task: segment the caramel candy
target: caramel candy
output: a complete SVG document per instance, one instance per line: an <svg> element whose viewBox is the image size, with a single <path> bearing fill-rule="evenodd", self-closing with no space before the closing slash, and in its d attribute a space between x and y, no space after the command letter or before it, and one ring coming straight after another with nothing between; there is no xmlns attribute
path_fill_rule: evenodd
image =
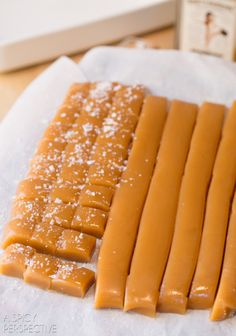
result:
<svg viewBox="0 0 236 336"><path fill-rule="evenodd" d="M30 240L30 245L36 249L38 251L44 253L55 254L57 241L61 235L63 231L63 229L62 228L56 225L48 225L48 223L40 223L35 226L34 231Z"/></svg>
<svg viewBox="0 0 236 336"><path fill-rule="evenodd" d="M121 178L120 184L117 188L112 205L99 256L95 303L96 308L112 307L113 308L122 308L124 297L126 280L134 246L140 218L154 167L167 113L167 101L163 98L149 96L146 98L135 134L134 140L128 160L127 166Z"/></svg>
<svg viewBox="0 0 236 336"><path fill-rule="evenodd" d="M205 103L200 109L192 139L189 153L181 186L173 240L167 265L162 283L159 301L159 307L160 311L183 313L186 311L187 301L187 297L196 265L199 251L207 193L215 159L218 145L220 140L222 127L224 119L225 106L220 105Z"/></svg>
<svg viewBox="0 0 236 336"><path fill-rule="evenodd" d="M73 124L67 125L60 122L51 122L45 131L43 137L44 138L55 142L59 142L60 143L65 141L66 139L67 133L70 128L72 128Z"/></svg>
<svg viewBox="0 0 236 336"><path fill-rule="evenodd" d="M35 178L26 178L19 183L16 194L17 198L22 199L30 200L37 199L42 200L46 198L49 194L51 189L51 185L48 181Z"/></svg>
<svg viewBox="0 0 236 336"><path fill-rule="evenodd" d="M173 101L170 110L164 130L158 155L158 159L149 189L143 211L139 228L138 235L126 287L125 310L135 310L141 313L151 316L155 316L159 290L164 272L170 248L173 234L180 187L194 127L197 115L197 106L179 101Z"/></svg>
<svg viewBox="0 0 236 336"><path fill-rule="evenodd" d="M24 273L24 281L27 283L34 285L43 289L50 289L51 285L52 278L54 277L57 272L58 268L59 259L52 256L38 253L35 253L32 258L31 258L28 266L25 272Z"/></svg>
<svg viewBox="0 0 236 336"><path fill-rule="evenodd" d="M81 112L82 117L83 116L89 116L99 120L103 120L107 115L108 112L111 107L111 101L112 97L116 91L120 89L121 85L119 88L116 83L106 82L107 81L103 81L101 82L92 83L91 86L89 96L86 104Z"/></svg>
<svg viewBox="0 0 236 336"><path fill-rule="evenodd" d="M69 132L68 131L67 137L69 141L69 143L78 143L82 145L83 145L84 149L88 150L95 141L97 136L99 133L102 125L103 119L98 119L93 117L80 115Z"/></svg>
<svg viewBox="0 0 236 336"><path fill-rule="evenodd" d="M211 320L215 321L219 320L223 320L231 316L235 313L236 309L236 246L236 191L234 197L228 230L224 258L223 266L221 275L217 294L211 314Z"/></svg>
<svg viewBox="0 0 236 336"><path fill-rule="evenodd" d="M91 85L92 84L84 82L86 83L75 83L71 85L64 100L63 105L70 107L79 111L86 102L86 99L88 95L89 91L91 87ZM58 114L60 114L60 109L56 116L56 118ZM75 119L77 116L76 114Z"/></svg>
<svg viewBox="0 0 236 336"><path fill-rule="evenodd" d="M107 187L96 185L86 185L81 192L81 194L79 200L80 205L88 207L91 207L99 209L105 211L109 211L114 191L113 189Z"/></svg>
<svg viewBox="0 0 236 336"><path fill-rule="evenodd" d="M89 235L78 232L74 230L65 229L60 236L57 241L56 246L56 255L61 257L67 259L84 262L89 262L91 258L95 248L96 244L96 238Z"/></svg>
<svg viewBox="0 0 236 336"><path fill-rule="evenodd" d="M84 297L86 293L95 281L95 276L94 272L90 270L83 267L78 267L76 263L67 261L62 261L59 266L58 270L55 276L52 280L51 289L70 295L80 297Z"/></svg>
<svg viewBox="0 0 236 336"><path fill-rule="evenodd" d="M203 309L212 307L214 300L222 266L225 242L231 203L235 186L236 176L236 102L229 112L223 130L223 134L217 155L207 201L205 219L198 261L190 293L189 302L190 308L197 309Z"/></svg>
<svg viewBox="0 0 236 336"><path fill-rule="evenodd" d="M71 224L71 228L94 236L98 238L102 237L104 232L108 214L106 212L99 209L86 207L78 206Z"/></svg>
<svg viewBox="0 0 236 336"><path fill-rule="evenodd" d="M63 140L62 142L46 139L48 138L42 138L38 145L37 150L36 148L35 156L42 155L60 155L63 151L65 148L67 144L66 140Z"/></svg>
<svg viewBox="0 0 236 336"><path fill-rule="evenodd" d="M45 202L41 200L32 200L20 199L16 198L13 203L11 211L11 220L19 220L22 222L32 223L35 224L39 223L42 219L42 216L46 206Z"/></svg>
<svg viewBox="0 0 236 336"><path fill-rule="evenodd" d="M14 219L9 221L4 229L3 239L2 244L2 248L4 249L8 246L15 243L28 244L32 236L34 229L35 225L33 222L29 222L19 219Z"/></svg>
<svg viewBox="0 0 236 336"><path fill-rule="evenodd" d="M13 244L7 247L7 248L1 256L0 263L0 273L6 275L16 277L23 278L23 273L24 273L29 262L30 258L32 258L35 251L32 247L23 245L18 243L17 244Z"/></svg>
<svg viewBox="0 0 236 336"><path fill-rule="evenodd" d="M49 203L47 207L43 218L43 222L48 224L49 225L56 225L60 226L64 228L70 228L71 224L77 205L76 203L63 203L62 201L58 200L57 201L51 202Z"/></svg>
<svg viewBox="0 0 236 336"><path fill-rule="evenodd" d="M52 187L52 191L50 195L50 199L53 201L61 201L65 203L73 203L77 201L81 191L81 185L79 185L66 181L61 180L63 179L59 179Z"/></svg>
<svg viewBox="0 0 236 336"><path fill-rule="evenodd" d="M31 163L29 171L27 175L28 178L31 178L50 181L50 182L54 180L58 177L58 171L60 170L61 164L62 159L61 154L45 155L42 154L40 155L35 156Z"/></svg>

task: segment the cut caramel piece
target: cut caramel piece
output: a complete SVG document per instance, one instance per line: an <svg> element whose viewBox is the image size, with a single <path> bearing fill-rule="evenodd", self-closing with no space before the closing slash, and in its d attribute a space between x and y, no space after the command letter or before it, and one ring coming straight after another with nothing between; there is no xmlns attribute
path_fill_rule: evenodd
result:
<svg viewBox="0 0 236 336"><path fill-rule="evenodd" d="M84 297L86 293L95 281L95 276L94 272L90 270L83 267L78 267L75 262L64 261L60 263L57 273L52 280L51 289L70 295L80 297Z"/></svg>
<svg viewBox="0 0 236 336"><path fill-rule="evenodd" d="M35 199L45 199L49 195L51 188L51 184L47 181L39 179L29 178L28 178L21 181L18 186L16 194L17 198L22 199L30 200Z"/></svg>
<svg viewBox="0 0 236 336"><path fill-rule="evenodd" d="M60 227L55 225L48 225L48 223L41 223L37 225L36 225L34 229L34 231L30 240L30 245L36 249L38 251L44 253L54 254L56 250L56 244L58 239L61 235L63 231L64 230Z"/></svg>
<svg viewBox="0 0 236 336"><path fill-rule="evenodd" d="M159 307L160 311L182 313L186 312L187 298L197 261L200 244L207 192L217 151L218 144L220 140L222 127L224 118L225 107L221 105L206 103L201 106L198 116L197 123L193 135L190 149L181 186L173 240L167 265L162 283L159 301Z"/></svg>
<svg viewBox="0 0 236 336"><path fill-rule="evenodd" d="M211 320L222 320L233 315L236 310L236 191L235 193L232 208L229 225L227 236L225 252L223 266L219 286L218 291L213 308L211 315Z"/></svg>
<svg viewBox="0 0 236 336"><path fill-rule="evenodd" d="M195 309L204 309L212 307L213 304L221 270L229 215L231 202L234 190L236 178L236 104L235 102L227 117L223 131L223 135L217 155L207 201L205 219L197 267L195 273L189 299L189 307Z"/></svg>
<svg viewBox="0 0 236 336"><path fill-rule="evenodd" d="M179 101L173 101L169 113L161 142L158 159L152 179L142 215L137 239L127 283L124 310L134 310L147 315L154 316L156 312L156 308L159 290L166 264L171 244L173 234L180 187L194 127L197 115L197 106Z"/></svg>
<svg viewBox="0 0 236 336"><path fill-rule="evenodd" d="M42 220L42 216L45 209L46 203L40 200L32 200L18 199L16 198L13 203L11 211L11 220L19 220L22 222L24 222L36 224L40 222Z"/></svg>
<svg viewBox="0 0 236 336"><path fill-rule="evenodd" d="M65 105L68 107L74 108L78 110L79 111L82 107L85 102L92 84L88 83L75 83L70 86L70 87L64 100L63 105ZM60 114L60 109L58 113Z"/></svg>
<svg viewBox="0 0 236 336"><path fill-rule="evenodd" d="M53 185L51 194L50 195L50 199L53 201L59 202L61 201L65 203L73 203L77 201L79 197L81 190L81 185L78 185L67 181L67 182L60 179Z"/></svg>
<svg viewBox="0 0 236 336"><path fill-rule="evenodd" d="M61 167L61 163L62 159L61 154L55 155L57 154L47 155L41 155L43 154L35 156L31 163L29 171L27 175L28 178L32 178L37 179L51 181L55 180L58 176L58 171L59 171Z"/></svg>
<svg viewBox="0 0 236 336"><path fill-rule="evenodd" d="M34 229L35 225L33 222L29 222L19 219L14 219L9 221L4 229L2 248L4 249L8 246L15 243L19 243L27 245L29 242L32 236Z"/></svg>
<svg viewBox="0 0 236 336"><path fill-rule="evenodd" d="M94 208L85 207L79 206L76 211L73 220L71 224L71 228L94 236L98 238L102 237L105 229L107 218L107 212Z"/></svg>
<svg viewBox="0 0 236 336"><path fill-rule="evenodd" d="M69 230L65 229L62 233L57 242L56 247L56 255L61 257L67 259L84 262L89 262L91 258L95 248L96 244L96 238L89 235L78 232L74 230Z"/></svg>
<svg viewBox="0 0 236 336"><path fill-rule="evenodd" d="M27 283L34 285L43 289L50 289L51 285L51 281L57 272L58 268L59 259L48 255L37 253L35 253L32 258L31 258L28 266L25 272L24 273L24 281Z"/></svg>
<svg viewBox="0 0 236 336"><path fill-rule="evenodd" d="M93 207L101 210L108 211L109 211L114 191L113 189L107 187L96 185L86 185L81 192L81 194L79 200L80 205L88 207Z"/></svg>
<svg viewBox="0 0 236 336"><path fill-rule="evenodd" d="M114 162L105 162L107 160L104 160L104 162L105 163L97 162L90 166L88 178L89 183L96 185L99 185L114 188L118 182L123 170L123 164L117 164Z"/></svg>
<svg viewBox="0 0 236 336"><path fill-rule="evenodd" d="M64 140L61 142L50 140L46 138L42 138L42 139L39 143L35 153L35 156L42 155L58 155L62 153L65 148L67 144L68 143Z"/></svg>
<svg viewBox="0 0 236 336"><path fill-rule="evenodd" d="M64 228L70 228L71 224L77 205L76 203L63 203L62 201L58 200L57 201L51 202L49 203L47 207L43 218L43 222L47 223L49 225L56 225L60 226Z"/></svg>
<svg viewBox="0 0 236 336"><path fill-rule="evenodd" d="M89 116L99 120L103 120L107 115L108 112L111 107L111 99L114 94L119 88L115 83L114 83L103 81L100 82L92 83L91 86L90 92L86 104L81 112L82 117L83 116Z"/></svg>
<svg viewBox="0 0 236 336"><path fill-rule="evenodd" d="M0 263L0 273L6 275L16 277L23 278L23 273L24 273L29 262L30 258L32 258L35 251L32 247L23 245L18 243L8 246L7 248L1 256Z"/></svg>
<svg viewBox="0 0 236 336"><path fill-rule="evenodd" d="M164 125L167 113L167 103L166 99L151 96L146 98L135 134L134 141L131 150L126 169L122 176L120 184L117 188L114 198L102 244L99 256L95 303L96 308L112 307L113 308L122 308L124 297L126 280L128 273L140 217L145 200L154 167Z"/></svg>
<svg viewBox="0 0 236 336"><path fill-rule="evenodd" d="M68 130L74 125L70 124L72 125L65 125L60 122L51 122L45 131L43 137L46 139L56 142L64 142L66 139Z"/></svg>

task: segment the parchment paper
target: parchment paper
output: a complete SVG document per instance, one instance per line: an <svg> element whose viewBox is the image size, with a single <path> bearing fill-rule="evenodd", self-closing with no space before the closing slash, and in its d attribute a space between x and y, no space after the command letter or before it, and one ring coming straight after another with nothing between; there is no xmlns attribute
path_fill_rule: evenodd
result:
<svg viewBox="0 0 236 336"><path fill-rule="evenodd" d="M228 105L236 98L236 65L214 58L188 53L183 53L171 51L133 50L118 48L101 47L93 49L87 53L79 65L64 57L59 59L31 84L18 100L10 112L0 125L0 227L2 228L7 219L12 197L14 195L17 182L25 176L28 163L47 123L53 116L62 100L69 85L75 81L96 80L115 80L127 83L144 83L153 93L200 103L204 100L224 103ZM139 336L232 336L236 335L236 317L220 323L213 323L208 320L209 311L190 311L184 316L169 314L159 314L155 319L132 313L126 313L116 310L93 310L93 289L91 289L85 299L80 299L48 291L44 291L25 284L22 280L0 276L0 335L39 335L118 336L134 335Z"/></svg>

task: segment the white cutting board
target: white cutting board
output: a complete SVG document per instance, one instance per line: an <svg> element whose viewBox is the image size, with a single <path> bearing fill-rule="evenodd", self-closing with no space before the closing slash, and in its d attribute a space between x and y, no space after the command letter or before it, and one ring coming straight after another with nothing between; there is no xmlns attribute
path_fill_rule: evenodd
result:
<svg viewBox="0 0 236 336"><path fill-rule="evenodd" d="M187 53L169 51L137 50L117 48L96 48L87 53L79 65L66 58L61 58L51 66L29 86L0 125L0 231L6 222L11 202L11 198L15 192L17 181L25 176L28 163L47 123L55 113L69 85L75 81L96 80L115 80L127 83L144 83L153 94L164 95L171 98L179 98L200 103L206 99L225 103L229 105L236 96L236 65L216 58ZM236 336L236 317L222 322L209 322L209 311L189 311L183 316L175 314L160 314L155 318L150 318L134 313L127 313L117 310L94 310L93 305L93 287L84 299L75 298L50 291L41 290L28 285L20 280L0 275L0 336L9 335L4 329L15 328L14 336L30 335L19 331L24 323L21 319L26 319L26 330L39 324L46 328L51 328L51 333L37 333L41 335L53 335L52 330L57 331L53 334L60 336L208 336ZM94 263L87 266L94 267Z"/></svg>
<svg viewBox="0 0 236 336"><path fill-rule="evenodd" d="M98 44L111 42L132 34L142 33L165 26L173 23L175 18L175 0L58 0L0 0L0 71L7 71L47 60L63 55L77 52Z"/></svg>

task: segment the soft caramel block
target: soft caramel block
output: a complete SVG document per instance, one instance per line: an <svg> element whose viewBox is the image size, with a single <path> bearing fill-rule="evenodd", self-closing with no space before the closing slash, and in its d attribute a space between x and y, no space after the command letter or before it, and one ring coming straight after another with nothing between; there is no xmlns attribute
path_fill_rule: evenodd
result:
<svg viewBox="0 0 236 336"><path fill-rule="evenodd" d="M56 243L56 255L63 258L83 262L88 262L90 261L96 246L96 238L92 236L73 230L65 229L61 235L58 239Z"/></svg>
<svg viewBox="0 0 236 336"><path fill-rule="evenodd" d="M125 289L125 285L137 232L142 209L148 189L156 159L156 158L167 113L167 99L154 97L151 96L146 98L135 134L134 140L128 160L127 166L121 178L120 184L116 191L110 213L99 256L95 303L96 308L103 308L107 307L118 308L122 308L123 304Z"/></svg>
<svg viewBox="0 0 236 336"><path fill-rule="evenodd" d="M219 286L216 298L213 307L211 314L211 320L215 321L218 320L223 320L231 316L235 313L236 309L236 246L236 192L235 192L229 224L226 243L224 258L223 266L220 279Z"/></svg>
<svg viewBox="0 0 236 336"><path fill-rule="evenodd" d="M49 182L54 180L58 177L58 173L61 167L62 155L60 154L55 154L49 155L51 154L44 155L43 154L35 156L31 162L30 168L27 175L28 178L40 179L41 180L49 181Z"/></svg>
<svg viewBox="0 0 236 336"><path fill-rule="evenodd" d="M58 270L55 276L52 280L51 289L70 295L80 297L84 297L89 288L92 286L95 281L95 276L94 272L90 270L83 267L79 267L75 262L66 261L62 261L59 266Z"/></svg>
<svg viewBox="0 0 236 336"><path fill-rule="evenodd" d="M17 198L22 199L30 200L37 199L42 200L46 198L49 194L51 189L51 185L48 181L35 178L26 178L19 183L16 194Z"/></svg>
<svg viewBox="0 0 236 336"><path fill-rule="evenodd" d="M63 228L60 227L56 225L48 225L48 223L44 222L43 223L37 224L34 229L34 231L31 237L29 244L33 247L38 251L44 253L55 254L56 248L56 244L59 238L63 232Z"/></svg>
<svg viewBox="0 0 236 336"><path fill-rule="evenodd" d="M73 217L77 207L77 203L63 203L62 201L58 200L53 202L53 201L49 203L45 211L44 216L42 221L47 224L50 225L57 225L62 227L63 228L70 228Z"/></svg>
<svg viewBox="0 0 236 336"><path fill-rule="evenodd" d="M80 110L85 102L88 95L89 91L91 87L91 83L85 83L75 83L71 85L64 100L63 105L73 108L77 110L77 112L80 112ZM59 115L61 114L60 110L59 110L55 117L56 119L59 113ZM75 118L77 117L76 115Z"/></svg>
<svg viewBox="0 0 236 336"><path fill-rule="evenodd" d="M86 185L81 192L80 198L79 199L79 203L81 206L92 207L105 211L109 211L114 191L112 188L96 185Z"/></svg>
<svg viewBox="0 0 236 336"><path fill-rule="evenodd" d="M73 203L77 201L79 197L81 190L81 185L59 179L53 184L51 193L50 194L50 200L56 202L60 201L66 203Z"/></svg>
<svg viewBox="0 0 236 336"><path fill-rule="evenodd" d="M46 205L46 203L42 200L32 200L20 199L16 198L13 203L10 216L11 220L19 220L23 222L31 223L35 224L39 223L42 219L43 213L45 209Z"/></svg>
<svg viewBox="0 0 236 336"><path fill-rule="evenodd" d="M162 138L158 155L158 159L152 179L142 215L137 239L131 265L130 273L127 282L125 302L124 310L134 310L147 315L154 316L156 312L156 308L159 290L166 264L171 244L173 234L180 187L194 127L197 115L197 106L179 101L173 101L171 105Z"/></svg>
<svg viewBox="0 0 236 336"><path fill-rule="evenodd" d="M33 256L35 252L35 251L32 247L23 245L18 243L11 245L7 247L3 254L1 255L0 262L0 273L6 275L16 277L23 278L23 275L30 260Z"/></svg>
<svg viewBox="0 0 236 336"><path fill-rule="evenodd" d="M204 309L212 307L214 300L222 266L222 261L224 252L225 240L231 203L235 186L236 176L236 103L234 103L226 118L222 138L217 155L208 195L204 225L198 261L190 293L189 304L190 308L197 309Z"/></svg>
<svg viewBox="0 0 236 336"><path fill-rule="evenodd" d="M35 224L33 222L29 222L19 219L14 219L9 221L6 225L4 229L3 235L2 248L4 249L8 246L15 243L27 244L29 243L31 238L34 231Z"/></svg>
<svg viewBox="0 0 236 336"><path fill-rule="evenodd" d="M122 145L116 144L116 145L109 142L105 144L98 142L94 153L92 157L93 164L90 167L88 175L88 181L92 184L101 185L111 187L115 187L119 180L123 170L124 162L126 158L128 153L128 149Z"/></svg>
<svg viewBox="0 0 236 336"><path fill-rule="evenodd" d="M44 134L43 138L56 142L64 142L66 141L67 133L68 132L71 127L72 129L73 124L67 125L60 122L54 122L52 121L47 128L44 133Z"/></svg>
<svg viewBox="0 0 236 336"><path fill-rule="evenodd" d="M67 144L66 140L60 141L62 142L51 140L46 138L42 138L39 143L37 149L36 147L35 156L42 155L58 155L62 153L65 148Z"/></svg>
<svg viewBox="0 0 236 336"><path fill-rule="evenodd" d="M58 268L59 259L52 256L38 253L35 253L32 258L31 258L28 266L25 272L24 273L24 281L27 283L34 285L43 289L50 289L51 285L51 281L57 272Z"/></svg>
<svg viewBox="0 0 236 336"><path fill-rule="evenodd" d="M187 298L197 261L199 251L208 187L211 177L224 119L225 106L220 105L205 103L201 106L198 116L196 126L194 131L182 181L180 192L173 239L169 257L161 287L158 309L162 311L180 313L185 313L187 304Z"/></svg>
<svg viewBox="0 0 236 336"><path fill-rule="evenodd" d="M108 213L99 209L87 207L78 206L78 207L74 215L73 222L72 220L71 227L72 229L83 232L101 239L105 230L106 223L107 221Z"/></svg>

